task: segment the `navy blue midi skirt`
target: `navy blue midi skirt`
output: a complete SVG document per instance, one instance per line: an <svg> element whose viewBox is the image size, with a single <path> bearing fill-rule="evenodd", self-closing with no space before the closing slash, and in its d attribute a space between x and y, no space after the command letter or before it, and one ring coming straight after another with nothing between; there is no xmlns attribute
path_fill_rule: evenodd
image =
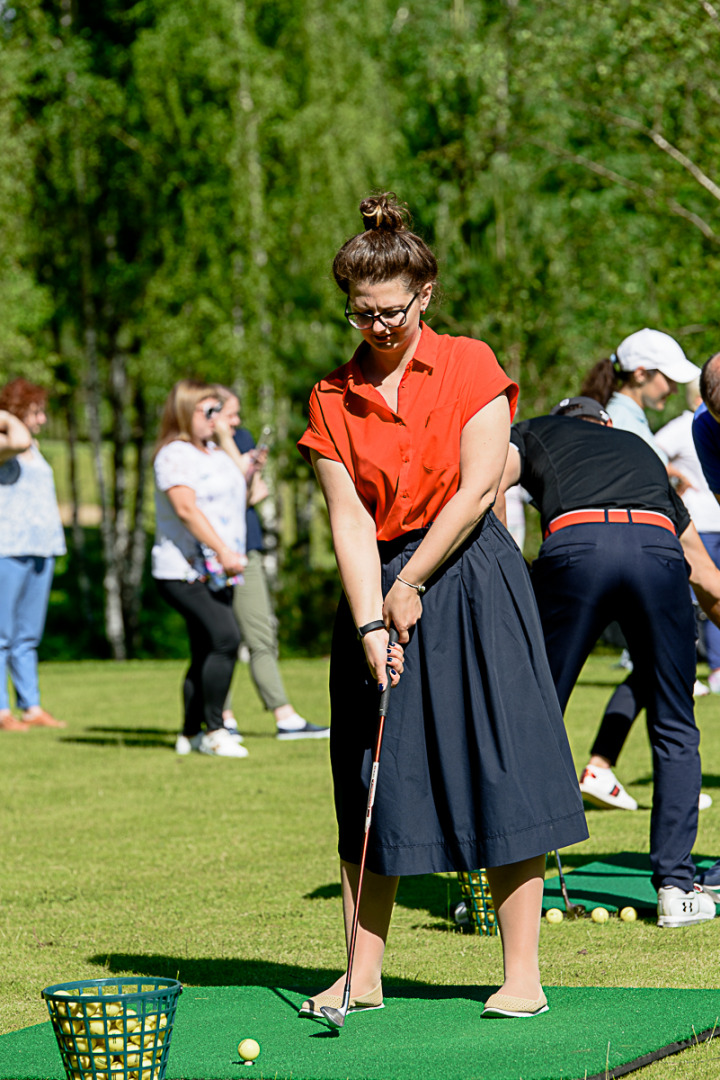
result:
<svg viewBox="0 0 720 1080"><path fill-rule="evenodd" d="M588 835L575 769L548 664L534 595L522 554L491 511L472 535L426 584L422 616L405 647L405 671L390 695L366 865L380 875L407 875L500 866L583 841ZM379 700L348 605L343 596L335 621L330 672L331 714L331 756L341 858L357 864L360 860ZM379 543L385 594L426 533L419 530L396 541Z"/></svg>

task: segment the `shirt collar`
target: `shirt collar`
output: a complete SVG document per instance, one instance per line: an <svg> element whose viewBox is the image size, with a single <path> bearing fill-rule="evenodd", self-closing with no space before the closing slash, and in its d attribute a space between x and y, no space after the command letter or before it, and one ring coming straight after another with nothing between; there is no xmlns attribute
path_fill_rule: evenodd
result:
<svg viewBox="0 0 720 1080"><path fill-rule="evenodd" d="M421 321L422 329L422 333L415 352L412 363L420 365L432 371L436 362L439 346L439 335L425 323Z"/></svg>
<svg viewBox="0 0 720 1080"><path fill-rule="evenodd" d="M430 371L434 368L438 350L438 335L423 322L421 336L409 366L414 367L424 367ZM352 357L349 365L348 388L357 393L363 393L363 388L368 386L362 373L361 362L368 346L364 340L358 347Z"/></svg>

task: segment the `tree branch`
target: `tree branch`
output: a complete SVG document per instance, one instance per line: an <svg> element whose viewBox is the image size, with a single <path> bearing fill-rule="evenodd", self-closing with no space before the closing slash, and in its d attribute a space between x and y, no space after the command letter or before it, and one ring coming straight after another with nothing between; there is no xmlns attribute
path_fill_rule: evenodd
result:
<svg viewBox="0 0 720 1080"><path fill-rule="evenodd" d="M664 199L662 195L653 189L621 175L601 164L578 154L573 153L553 144L532 138L531 143L555 155L577 164L602 177L639 194L651 202L664 203L672 213L687 220L702 232L707 239L720 244L720 237L705 220L673 199Z"/></svg>
<svg viewBox="0 0 720 1080"><path fill-rule="evenodd" d="M669 142L659 131L647 127L638 121L602 110L604 114L617 124L639 132L651 139L656 145L689 172L716 200L720 201L720 187L709 177L690 159L676 147Z"/></svg>

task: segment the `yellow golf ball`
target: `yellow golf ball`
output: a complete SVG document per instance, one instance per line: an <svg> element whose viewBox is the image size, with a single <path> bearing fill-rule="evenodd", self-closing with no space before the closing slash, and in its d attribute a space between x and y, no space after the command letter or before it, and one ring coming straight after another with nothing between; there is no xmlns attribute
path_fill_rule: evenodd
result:
<svg viewBox="0 0 720 1080"><path fill-rule="evenodd" d="M604 907L597 907L591 911L591 916L592 920L597 923L603 923L609 920L609 912Z"/></svg>
<svg viewBox="0 0 720 1080"><path fill-rule="evenodd" d="M557 908L551 908L546 911L545 916L546 920L551 923L559 923L563 921L564 916L562 911Z"/></svg>
<svg viewBox="0 0 720 1080"><path fill-rule="evenodd" d="M637 918L637 912L633 907L629 906L622 909L619 914L620 919L625 922L634 922Z"/></svg>
<svg viewBox="0 0 720 1080"><path fill-rule="evenodd" d="M260 1046L254 1039L246 1038L241 1041L238 1046L238 1055L245 1061L253 1061L260 1055Z"/></svg>

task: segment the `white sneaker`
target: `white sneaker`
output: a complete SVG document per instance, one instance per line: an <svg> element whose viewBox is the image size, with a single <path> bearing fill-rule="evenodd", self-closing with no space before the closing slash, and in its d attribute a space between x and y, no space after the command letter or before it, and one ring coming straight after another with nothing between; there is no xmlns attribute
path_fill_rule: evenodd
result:
<svg viewBox="0 0 720 1080"><path fill-rule="evenodd" d="M232 735L223 727L202 735L198 748L200 753L215 756L238 758L248 757L248 750Z"/></svg>
<svg viewBox="0 0 720 1080"><path fill-rule="evenodd" d="M705 696L711 693L710 688L704 684L697 678L694 684L693 695L695 698Z"/></svg>
<svg viewBox="0 0 720 1080"><path fill-rule="evenodd" d="M708 683L710 691L717 694L720 693L720 669L712 670L708 678Z"/></svg>
<svg viewBox="0 0 720 1080"><path fill-rule="evenodd" d="M670 928L683 926L715 918L716 906L713 898L707 895L699 885L695 885L690 892L684 892L681 888L672 886L661 887L658 891L658 903L657 907L658 917L657 926Z"/></svg>
<svg viewBox="0 0 720 1080"><path fill-rule="evenodd" d="M281 740L316 739L329 737L330 727L315 725L306 720L295 712L284 720L277 723L277 730L276 737Z"/></svg>
<svg viewBox="0 0 720 1080"><path fill-rule="evenodd" d="M175 747L176 754L183 756L188 755L193 751L198 750L202 734L200 733L190 738L181 733L177 737Z"/></svg>
<svg viewBox="0 0 720 1080"><path fill-rule="evenodd" d="M638 809L638 802L630 796L616 778L611 768L604 768L588 765L583 772L579 784L581 792L587 801L601 808L613 808L634 811Z"/></svg>
<svg viewBox="0 0 720 1080"><path fill-rule="evenodd" d="M713 801L711 796L705 793L701 792L699 796L698 805L698 809L701 811L707 809L712 805Z"/></svg>

